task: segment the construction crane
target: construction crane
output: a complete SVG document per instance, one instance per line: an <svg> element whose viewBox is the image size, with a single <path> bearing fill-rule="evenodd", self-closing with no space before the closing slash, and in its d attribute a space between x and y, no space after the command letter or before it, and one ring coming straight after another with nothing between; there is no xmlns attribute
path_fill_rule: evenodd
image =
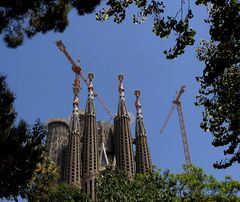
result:
<svg viewBox="0 0 240 202"><path fill-rule="evenodd" d="M173 100L173 104L164 123L160 131L160 133L163 133L163 131L167 124L175 108L177 108L178 115L181 131L182 138L184 150L186 164L191 164L191 161L189 148L186 131L184 121L182 109L181 103L180 99L185 90L185 86L184 85L179 89L181 90L177 91L175 99Z"/></svg>
<svg viewBox="0 0 240 202"><path fill-rule="evenodd" d="M82 68L80 64L80 61L78 61L78 64L75 63L71 56L67 51L65 46L61 40L57 41L56 42L56 46L60 49L58 50L62 51L69 61L71 63L73 72L77 73L76 74L76 78L79 75L83 80L86 85L88 86L88 82L87 78L82 71ZM111 119L115 118L114 117L114 116L109 109L101 96L94 90L94 96L97 97L98 100L103 107L106 112L110 115Z"/></svg>

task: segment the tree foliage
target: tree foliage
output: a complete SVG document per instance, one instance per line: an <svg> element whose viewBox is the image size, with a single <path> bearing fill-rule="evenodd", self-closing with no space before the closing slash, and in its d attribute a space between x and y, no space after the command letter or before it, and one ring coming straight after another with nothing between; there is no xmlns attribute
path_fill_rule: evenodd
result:
<svg viewBox="0 0 240 202"><path fill-rule="evenodd" d="M236 201L240 201L239 195L240 191L240 183L227 175L224 180L220 181L216 180L213 176L205 174L201 168L195 167L191 165L183 165L184 172L179 174L175 174L176 181L177 199L180 201L214 201L219 202Z"/></svg>
<svg viewBox="0 0 240 202"><path fill-rule="evenodd" d="M91 201L86 194L82 192L79 188L73 186L65 183L62 183L55 187L51 190L50 191L47 196L42 202L91 202Z"/></svg>
<svg viewBox="0 0 240 202"><path fill-rule="evenodd" d="M32 178L28 181L27 186L24 190L21 191L21 197L23 198L27 198L29 202L38 202L45 201L51 189L57 185L59 178L59 171L57 166L45 152L42 157L44 158L42 162L37 164L37 166L33 174Z"/></svg>
<svg viewBox="0 0 240 202"><path fill-rule="evenodd" d="M140 201L144 202L161 201L171 201L175 196L175 182L172 178L167 171L161 174L159 171L153 173L149 175L137 174L133 179L129 179L126 174L125 174L120 171L116 171L108 169L105 174L98 179L97 184L97 198L100 202L115 201L124 201L129 202Z"/></svg>
<svg viewBox="0 0 240 202"><path fill-rule="evenodd" d="M2 34L5 41L9 47L15 48L23 43L24 38L31 38L38 33L45 33L49 31L63 32L68 24L68 14L71 9L76 9L79 15L83 15L87 13L91 13L94 9L100 2L100 0L90 0L92 1L84 0L10 0L2 0L0 3L0 34Z"/></svg>
<svg viewBox="0 0 240 202"><path fill-rule="evenodd" d="M121 23L125 19L126 15L126 10L132 5L134 5L138 11L137 14L133 15L133 23L137 24L141 24L148 17L153 17L153 26L152 30L155 35L161 38L167 38L170 36L174 36L176 35L174 47L164 51L164 54L166 54L167 59L173 59L180 55L184 53L186 46L194 44L195 40L194 41L195 32L190 26L190 21L193 17L192 11L190 7L190 1L180 0L180 9L176 11L176 15L172 16L165 14L165 7L163 1L158 1L152 0L150 3L146 0L108 0L106 4L107 4L108 8L102 9L96 16L97 20L104 21L112 17L116 23Z"/></svg>
<svg viewBox="0 0 240 202"><path fill-rule="evenodd" d="M198 0L197 4L203 4L209 7L209 18L205 21L210 24L210 31L211 41L203 41L201 45L197 50L199 60L204 62L205 64L203 75L197 79L201 86L196 104L199 106L204 106L203 119L201 126L205 131L209 131L213 135L214 139L212 143L215 147L223 146L225 147L224 154L227 158L213 164L215 168L225 168L230 166L236 162L240 163L240 152L239 148L240 144L240 97L240 29L240 2L236 0L220 1L214 1Z"/></svg>
<svg viewBox="0 0 240 202"><path fill-rule="evenodd" d="M31 38L38 33L45 33L49 31L62 32L64 31L68 24L68 13L75 8L80 16L89 13L93 12L96 6L99 5L101 0L94 0L90 1L86 0L27 0L11 0L13 1L4 0L0 2L0 34L2 34L4 39L8 46L14 48L22 44L25 38ZM168 59L176 58L179 55L184 53L186 46L194 44L194 39L195 31L190 27L189 22L193 16L189 0L179 0L180 4L179 8L174 16L164 15L165 7L163 2L153 1L149 3L145 0L108 0L106 3L107 8L101 10L96 16L98 21L103 21L113 16L115 22L120 23L125 19L127 8L134 4L138 10L137 14L133 16L133 23L139 24L145 21L145 19L149 16L153 18L153 28L152 30L155 35L161 38L166 38L177 35L174 47L164 51Z"/></svg>
<svg viewBox="0 0 240 202"><path fill-rule="evenodd" d="M32 128L26 122L22 120L16 125L15 123L16 117L16 113L13 106L14 99L15 99L13 94L8 87L6 81L6 77L0 75L0 191L0 198L4 197L8 198L12 197L16 199L21 190L25 188L27 185L28 180L30 180L35 169L37 163L41 162L42 158L41 155L44 149L42 142L45 136L46 132L44 127L38 119Z"/></svg>
<svg viewBox="0 0 240 202"><path fill-rule="evenodd" d="M128 179L126 175L118 171L109 170L102 176L100 176L97 182L97 197L99 202L118 201L128 201L132 202L139 201L149 202L158 201L171 201L178 202L198 201L221 202L240 201L239 197L240 189L240 183L226 176L224 181L218 181L212 176L205 174L201 168L198 168L191 165L183 165L183 173L177 174L171 174L167 171L163 172L154 172L150 175L138 174L132 179Z"/></svg>

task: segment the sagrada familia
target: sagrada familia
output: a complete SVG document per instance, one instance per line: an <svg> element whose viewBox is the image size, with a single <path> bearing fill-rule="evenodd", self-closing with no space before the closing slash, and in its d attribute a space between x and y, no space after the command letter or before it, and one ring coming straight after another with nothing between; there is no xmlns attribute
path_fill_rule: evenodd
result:
<svg viewBox="0 0 240 202"><path fill-rule="evenodd" d="M100 175L104 175L107 166L111 166L115 169L123 171L131 178L136 173L140 173L149 174L152 170L152 165L145 127L142 114L140 100L140 90L135 90L136 102L135 100L136 113L135 138L132 138L130 128L130 119L126 104L123 81L124 79L123 75L118 75L119 85L119 97L117 113L115 117L113 123L96 120L96 112L94 103L93 76L91 72L88 76L88 93L85 110L84 112L79 110L79 103L80 79L76 77L73 87L74 96L73 105L73 110L70 121L63 119L50 119L48 123L47 150L59 167L61 176L61 182L65 182L77 186L94 199L96 191L96 178Z"/></svg>

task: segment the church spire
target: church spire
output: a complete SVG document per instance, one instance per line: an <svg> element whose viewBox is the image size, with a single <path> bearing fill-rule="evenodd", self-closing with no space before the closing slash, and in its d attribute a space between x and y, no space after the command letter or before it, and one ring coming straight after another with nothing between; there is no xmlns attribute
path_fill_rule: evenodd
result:
<svg viewBox="0 0 240 202"><path fill-rule="evenodd" d="M88 88L88 96L85 111L85 121L83 137L83 188L86 193L91 195L94 200L95 197L95 181L99 171L98 156L97 137L96 120L96 116L94 102L93 85L92 80L94 76L91 72L90 74L88 74L89 81Z"/></svg>
<svg viewBox="0 0 240 202"><path fill-rule="evenodd" d="M119 96L120 100L119 98L118 109L118 116L120 116L124 115L128 117L128 114L126 105L125 101L124 88L123 84L124 76L122 75L118 75L119 85Z"/></svg>
<svg viewBox="0 0 240 202"><path fill-rule="evenodd" d="M119 96L118 111L117 115L114 120L115 139L116 159L116 165L117 169L121 170L128 174L129 177L132 177L134 173L134 168L133 151L131 134L130 129L130 120L125 102L124 89L123 82L124 78L123 74L118 76L119 84Z"/></svg>
<svg viewBox="0 0 240 202"><path fill-rule="evenodd" d="M136 102L135 101L136 113L136 124L135 128L136 142L136 173L140 173L147 174L151 172L152 172L152 165L148 145L145 127L144 125L141 107L140 100L140 98L139 98L141 94L139 90L135 90Z"/></svg>
<svg viewBox="0 0 240 202"><path fill-rule="evenodd" d="M74 81L73 88L74 97L73 102L73 111L71 116L70 127L70 134L67 152L67 158L65 172L65 181L76 186L81 187L80 170L80 154L81 156L80 147L80 140L81 130L80 126L78 109L79 101L78 95L80 90L80 79L79 74L76 73L76 77Z"/></svg>

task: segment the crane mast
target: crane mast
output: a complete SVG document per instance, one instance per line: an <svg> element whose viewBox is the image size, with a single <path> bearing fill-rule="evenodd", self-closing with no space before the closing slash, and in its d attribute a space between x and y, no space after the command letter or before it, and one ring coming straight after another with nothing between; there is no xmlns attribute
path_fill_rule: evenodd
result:
<svg viewBox="0 0 240 202"><path fill-rule="evenodd" d="M188 143L186 131L184 121L182 110L181 102L180 102L177 104L177 108L179 120L181 131L183 144L185 157L186 164L191 164L190 153Z"/></svg>
<svg viewBox="0 0 240 202"><path fill-rule="evenodd" d="M181 86L180 90L176 93L176 96L174 100L173 99L173 104L164 123L160 131L162 133L168 122L174 109L177 108L178 115L181 132L183 145L185 158L186 164L191 164L191 161L189 147L188 143L187 136L184 119L183 116L182 108L180 99L185 90L185 86Z"/></svg>
<svg viewBox="0 0 240 202"><path fill-rule="evenodd" d="M79 78L79 76L83 79L84 83L88 86L88 82L87 78L82 71L82 66L81 68L80 61L78 61L79 64L76 64L69 53L67 51L65 46L61 40L57 41L56 40L56 45L59 49L59 50L63 52L66 57L69 61L71 63L73 72L75 72L76 76L76 78ZM101 96L94 91L94 96L97 97L98 100L103 107L106 112L110 115L111 119L115 117L114 116L109 109Z"/></svg>

